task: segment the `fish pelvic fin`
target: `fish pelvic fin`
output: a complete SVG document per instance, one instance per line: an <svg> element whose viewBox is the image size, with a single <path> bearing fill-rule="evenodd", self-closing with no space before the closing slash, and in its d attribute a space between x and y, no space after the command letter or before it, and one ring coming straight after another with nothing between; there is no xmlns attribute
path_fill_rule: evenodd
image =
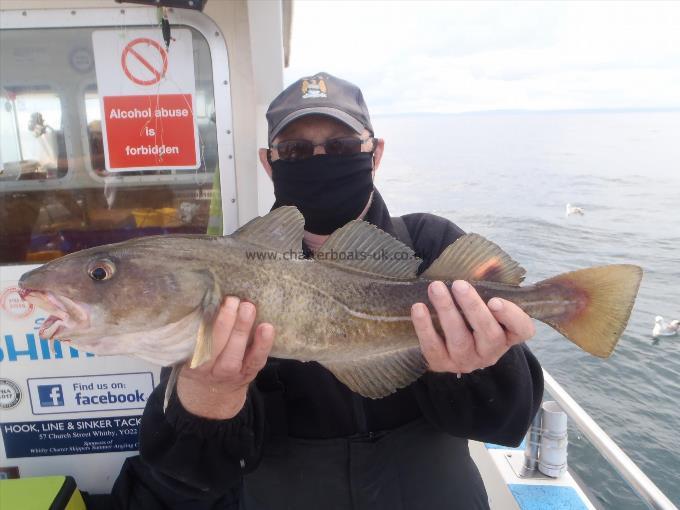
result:
<svg viewBox="0 0 680 510"><path fill-rule="evenodd" d="M643 273L639 266L622 264L588 268L567 273L539 282L536 286L549 285L556 285L583 296L583 306L575 312L559 319L551 318L541 320L555 329L586 352L601 358L608 358L613 351L628 322L639 287Z"/></svg>
<svg viewBox="0 0 680 510"><path fill-rule="evenodd" d="M499 246L480 235L472 233L463 235L445 249L442 253L429 267L422 275L422 278L433 280L448 280L488 281L517 286L523 281L526 271L503 250Z"/></svg>
<svg viewBox="0 0 680 510"><path fill-rule="evenodd" d="M209 280L210 284L204 296L200 306L201 312L201 320L199 324L194 351L190 363L190 368L195 368L210 360L212 356L212 338L213 324L222 299L222 295L215 276L210 270L201 272L202 276Z"/></svg>
<svg viewBox="0 0 680 510"><path fill-rule="evenodd" d="M200 322L197 335L196 344L190 364L190 368L195 368L210 360L212 353L212 326L210 320L204 316Z"/></svg>
<svg viewBox="0 0 680 510"><path fill-rule="evenodd" d="M388 352L349 361L337 362L323 362L322 365L332 372L337 379L348 387L354 392L366 397L374 399L381 398L394 393L397 389L407 386L419 378L427 369L427 364L419 347L412 347Z"/></svg>
<svg viewBox="0 0 680 510"><path fill-rule="evenodd" d="M173 366L166 385L164 397L163 410L164 414L169 404L169 401L174 390L176 386L179 374L182 367L181 363Z"/></svg>

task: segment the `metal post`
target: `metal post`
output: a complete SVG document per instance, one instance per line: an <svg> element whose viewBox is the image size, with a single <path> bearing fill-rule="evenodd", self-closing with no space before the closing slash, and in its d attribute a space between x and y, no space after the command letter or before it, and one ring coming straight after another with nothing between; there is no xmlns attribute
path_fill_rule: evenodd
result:
<svg viewBox="0 0 680 510"><path fill-rule="evenodd" d="M24 158L23 151L23 147L22 147L19 123L16 105L16 95L11 102L13 113L13 117L15 125L16 142L18 146L19 152L19 160L23 162Z"/></svg>
<svg viewBox="0 0 680 510"><path fill-rule="evenodd" d="M524 461L519 476L522 477L531 477L535 473L538 461L539 446L541 431L541 427L542 409L539 409L533 420L525 439L526 443L524 453Z"/></svg>

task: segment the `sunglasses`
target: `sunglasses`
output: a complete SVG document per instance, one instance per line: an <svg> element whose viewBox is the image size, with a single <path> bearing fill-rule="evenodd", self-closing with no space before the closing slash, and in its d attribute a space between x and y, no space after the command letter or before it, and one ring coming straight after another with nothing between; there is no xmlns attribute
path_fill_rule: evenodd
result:
<svg viewBox="0 0 680 510"><path fill-rule="evenodd" d="M278 153L278 159L291 162L298 161L310 158L314 155L315 147L320 146L324 147L325 153L329 155L343 156L352 155L360 153L362 144L372 141L372 145L371 154L374 150L376 145L376 139L371 137L365 139L361 139L353 137L341 137L328 140L320 144L315 144L308 140L291 140L282 142L271 147L268 151L268 157L271 162L271 149L276 149Z"/></svg>

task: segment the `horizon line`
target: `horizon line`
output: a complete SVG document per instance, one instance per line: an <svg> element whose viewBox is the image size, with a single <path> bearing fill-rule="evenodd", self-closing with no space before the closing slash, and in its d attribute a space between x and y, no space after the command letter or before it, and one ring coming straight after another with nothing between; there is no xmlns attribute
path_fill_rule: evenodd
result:
<svg viewBox="0 0 680 510"><path fill-rule="evenodd" d="M587 108L565 109L500 109L480 110L458 111L447 112L435 111L386 112L382 112L371 114L376 117L383 116L432 115L473 115L496 114L549 114L572 113L635 113L656 112L660 113L669 112L680 112L680 107L653 107L647 108L626 107L622 108Z"/></svg>

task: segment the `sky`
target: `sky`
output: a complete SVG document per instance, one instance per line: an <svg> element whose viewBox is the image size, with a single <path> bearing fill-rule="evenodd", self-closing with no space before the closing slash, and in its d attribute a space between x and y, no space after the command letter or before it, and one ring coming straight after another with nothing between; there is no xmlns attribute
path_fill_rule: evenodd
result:
<svg viewBox="0 0 680 510"><path fill-rule="evenodd" d="M582 2L533 1L529 2L489 2L381 0L294 0L290 67L283 72L286 85L301 77L325 71L353 82L361 87L372 114L390 114L428 112L447 113L496 110L536 110L680 108L680 1L656 2L626 2L622 1Z"/></svg>

